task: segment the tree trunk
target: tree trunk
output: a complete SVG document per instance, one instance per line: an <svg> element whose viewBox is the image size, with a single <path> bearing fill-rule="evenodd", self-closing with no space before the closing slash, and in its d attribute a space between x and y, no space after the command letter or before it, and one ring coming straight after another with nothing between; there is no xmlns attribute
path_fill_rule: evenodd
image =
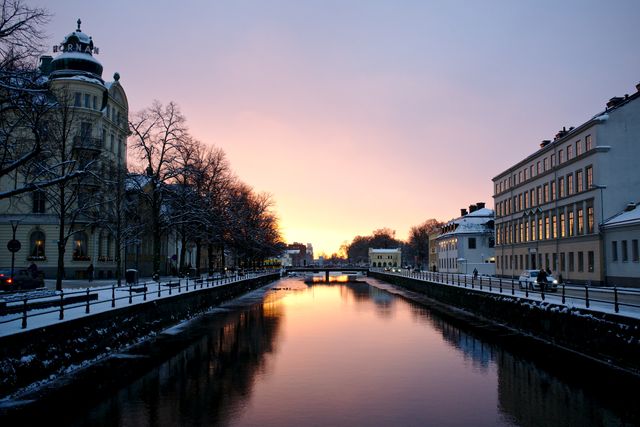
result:
<svg viewBox="0 0 640 427"><path fill-rule="evenodd" d="M223 241L220 245L221 257L221 268L223 271L227 268L226 267L225 250Z"/></svg>
<svg viewBox="0 0 640 427"><path fill-rule="evenodd" d="M201 274L201 259L202 244L201 240L196 240L196 266L195 266L198 275Z"/></svg>
<svg viewBox="0 0 640 427"><path fill-rule="evenodd" d="M185 273L186 273L187 267L185 264L187 239L184 237L184 233L183 232L181 239L181 246L180 250L179 259L180 272Z"/></svg>
<svg viewBox="0 0 640 427"><path fill-rule="evenodd" d="M64 260L65 251L66 247L65 228L65 216L66 212L64 208L65 203L64 202L65 190L63 186L60 189L60 201L61 199L60 208L59 226L58 245L58 261L57 265L56 286L56 290L61 291L62 289L62 280L65 274L64 269L65 269Z"/></svg>
<svg viewBox="0 0 640 427"><path fill-rule="evenodd" d="M207 247L208 265L209 274L213 273L214 265L214 247L213 243L208 243Z"/></svg>
<svg viewBox="0 0 640 427"><path fill-rule="evenodd" d="M161 247L160 224L160 198L157 193L158 189L154 189L154 192L152 200L152 210L153 248L153 276L157 275L158 278L160 274L161 254Z"/></svg>

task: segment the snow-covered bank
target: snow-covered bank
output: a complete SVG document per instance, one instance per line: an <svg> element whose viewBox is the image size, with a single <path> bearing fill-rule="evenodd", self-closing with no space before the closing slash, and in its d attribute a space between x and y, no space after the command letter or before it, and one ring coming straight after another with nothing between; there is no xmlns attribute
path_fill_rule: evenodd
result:
<svg viewBox="0 0 640 427"><path fill-rule="evenodd" d="M59 320L59 310L54 310L32 318L27 329L22 331L18 320L13 333L6 333L0 337L0 396L5 396L19 389L80 367L88 361L98 359L105 355L143 339L175 324L209 310L222 302L278 279L279 274L261 274L209 287L204 286L190 287L189 291L173 289L170 297L167 290L161 291L161 295L148 289L145 302L143 295L138 295L129 302L129 294L116 301L116 306L112 308L111 291L105 301L91 305L90 314L86 314L86 303L64 309L64 320Z"/></svg>

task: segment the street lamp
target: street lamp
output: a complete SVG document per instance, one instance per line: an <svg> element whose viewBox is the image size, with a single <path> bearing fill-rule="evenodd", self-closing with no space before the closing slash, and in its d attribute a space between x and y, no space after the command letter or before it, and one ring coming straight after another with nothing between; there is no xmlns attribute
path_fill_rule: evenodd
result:
<svg viewBox="0 0 640 427"><path fill-rule="evenodd" d="M14 274L15 258L15 254L20 248L20 242L16 240L16 234L17 228L22 219L12 219L8 222L10 222L12 229L12 239L9 243L8 248L11 252L11 282L13 285Z"/></svg>
<svg viewBox="0 0 640 427"><path fill-rule="evenodd" d="M604 237L604 232L603 228L604 224L604 207L603 190L608 187L605 185L592 184L590 189L599 189L601 201L600 206L601 213L600 220L598 225L602 243L602 256L603 266L602 270L603 276L603 285L607 286L606 285L607 281L607 275L606 270L607 266L606 261L606 243Z"/></svg>

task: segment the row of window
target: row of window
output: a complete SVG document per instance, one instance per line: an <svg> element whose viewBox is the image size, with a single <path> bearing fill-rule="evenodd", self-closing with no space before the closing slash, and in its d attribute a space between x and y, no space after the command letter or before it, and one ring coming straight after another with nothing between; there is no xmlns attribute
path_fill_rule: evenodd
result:
<svg viewBox="0 0 640 427"><path fill-rule="evenodd" d="M394 263L388 262L390 263L384 262L377 262L379 263L373 262L372 265L372 267L396 267L398 266L397 262L392 262Z"/></svg>
<svg viewBox="0 0 640 427"><path fill-rule="evenodd" d="M593 167L590 165L584 168L560 177L531 189L518 194L505 200L498 202L496 206L496 213L497 217L508 215L561 199L590 189L593 185Z"/></svg>
<svg viewBox="0 0 640 427"><path fill-rule="evenodd" d="M97 110L101 107L98 103L98 96L79 92L75 92L74 97L74 107L82 107ZM107 104L105 113L107 118L108 118L119 126L123 124L123 116L118 108L109 104Z"/></svg>
<svg viewBox="0 0 640 427"><path fill-rule="evenodd" d="M509 189L513 186L518 185L526 181L534 178L538 175L547 171L554 167L574 158L577 157L593 148L592 135L587 135L584 140L578 140L573 143L568 144L546 157L525 167L507 178L501 180L495 184L495 193L498 194Z"/></svg>
<svg viewBox="0 0 640 427"><path fill-rule="evenodd" d="M613 262L621 261L622 262L629 262L628 240L623 240L619 242L617 241L611 241L611 257ZM634 262L640 262L639 253L639 244L637 239L633 239L631 242L631 253L632 255L631 260ZM620 243L621 256L619 259L618 244Z"/></svg>
<svg viewBox="0 0 640 427"><path fill-rule="evenodd" d="M45 248L46 238L45 233L40 230L35 230L30 234L29 241L29 253L28 260L46 260L46 255ZM86 232L81 231L74 233L72 241L73 247L73 251L72 255L74 260L89 260L88 249L88 237ZM102 234L99 236L98 249L98 260L112 260L112 236L108 234Z"/></svg>
<svg viewBox="0 0 640 427"><path fill-rule="evenodd" d="M594 233L594 217L593 198L586 201L568 205L519 219L498 224L496 230L496 241L498 245L571 237L578 235L590 234Z"/></svg>
<svg viewBox="0 0 640 427"><path fill-rule="evenodd" d="M552 271L569 272L594 272L595 262L595 256L594 251L586 251L586 266L585 263L585 251L577 251L579 252L545 253L526 255L502 255L496 257L496 268L503 271L508 270L518 271L532 269L544 268Z"/></svg>
<svg viewBox="0 0 640 427"><path fill-rule="evenodd" d="M439 264L439 269L457 269L458 265L457 260L456 258L439 258L438 262Z"/></svg>

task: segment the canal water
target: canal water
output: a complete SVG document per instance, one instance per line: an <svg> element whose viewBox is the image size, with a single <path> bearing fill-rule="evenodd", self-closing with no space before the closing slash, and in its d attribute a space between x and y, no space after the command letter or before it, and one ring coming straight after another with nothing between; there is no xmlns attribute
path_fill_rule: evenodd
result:
<svg viewBox="0 0 640 427"><path fill-rule="evenodd" d="M104 400L86 407L72 407L75 415L70 424L81 426L464 426L607 426L634 425L636 392L621 392L613 385L605 394L564 380L550 373L522 354L514 354L449 323L423 307L381 289L388 286L369 278L359 283L304 283L301 278L288 278L232 302L199 319L197 327L189 324L169 330L168 334L200 334L186 348Z"/></svg>

